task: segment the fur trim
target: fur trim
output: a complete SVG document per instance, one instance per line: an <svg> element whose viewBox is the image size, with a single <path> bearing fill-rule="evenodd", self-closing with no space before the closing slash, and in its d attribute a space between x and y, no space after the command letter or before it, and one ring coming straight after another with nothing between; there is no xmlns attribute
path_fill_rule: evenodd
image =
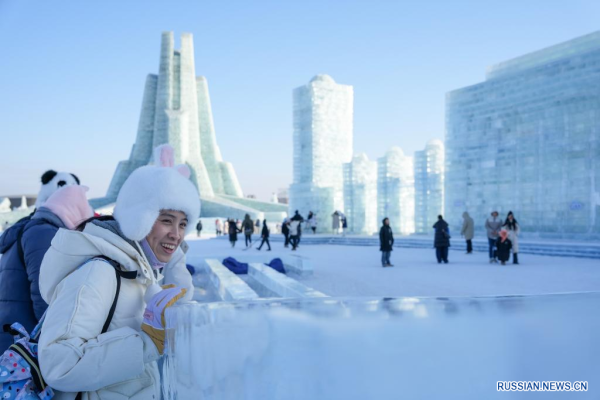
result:
<svg viewBox="0 0 600 400"><path fill-rule="evenodd" d="M79 185L79 179L73 174L65 172L57 172L52 170L48 170L42 175L41 179L42 185L38 194L35 205L37 208L43 205L53 193L61 187L73 185Z"/></svg>
<svg viewBox="0 0 600 400"><path fill-rule="evenodd" d="M161 210L172 210L184 212L188 218L188 223L185 234L190 234L195 228L195 222L200 216L200 203L199 194L192 182L181 174L176 168L157 166L144 166L135 170L124 183L118 195L113 215L118 222L123 233L128 239L138 241L144 239L150 232L159 215ZM161 161L161 165L171 165L166 158Z"/></svg>

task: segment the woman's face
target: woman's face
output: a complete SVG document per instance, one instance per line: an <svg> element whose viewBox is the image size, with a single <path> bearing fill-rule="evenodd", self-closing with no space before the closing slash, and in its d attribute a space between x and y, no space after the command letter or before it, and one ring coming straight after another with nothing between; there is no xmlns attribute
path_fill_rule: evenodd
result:
<svg viewBox="0 0 600 400"><path fill-rule="evenodd" d="M513 216L511 213L508 217L508 218L511 222L513 220Z"/></svg>
<svg viewBox="0 0 600 400"><path fill-rule="evenodd" d="M151 231L146 238L147 241L158 260L165 263L169 261L183 239L188 221L186 216L182 211L162 210L159 216L155 222Z"/></svg>

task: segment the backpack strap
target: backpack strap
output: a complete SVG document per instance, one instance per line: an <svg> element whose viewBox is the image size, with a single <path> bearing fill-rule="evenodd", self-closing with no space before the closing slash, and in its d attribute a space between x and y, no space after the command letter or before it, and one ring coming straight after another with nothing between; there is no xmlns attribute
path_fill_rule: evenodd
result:
<svg viewBox="0 0 600 400"><path fill-rule="evenodd" d="M30 366L30 373L36 387L40 392L46 389L47 385L42 375L39 363L37 357L33 357L26 347L21 343L18 342L11 345L9 349L20 355Z"/></svg>
<svg viewBox="0 0 600 400"><path fill-rule="evenodd" d="M122 271L121 266L117 261L113 260L105 256L101 255L93 258L96 259L100 259L110 264L114 268L116 276L117 282L116 293L107 318L103 327L101 333L106 333L113 318L117 303L120 292L122 278L127 279L134 279L138 276L136 271Z"/></svg>

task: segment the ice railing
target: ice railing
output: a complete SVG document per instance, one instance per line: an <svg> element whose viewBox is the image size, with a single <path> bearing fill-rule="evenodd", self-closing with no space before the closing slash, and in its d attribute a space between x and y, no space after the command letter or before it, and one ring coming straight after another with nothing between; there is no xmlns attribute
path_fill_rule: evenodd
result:
<svg viewBox="0 0 600 400"><path fill-rule="evenodd" d="M381 299L345 298L262 300L232 303L182 304L168 311L166 363L163 370L165 399L264 400L401 399L477 399L600 398L600 320L598 316L600 293L467 298L387 298ZM588 381L588 392L496 392L496 381Z"/></svg>

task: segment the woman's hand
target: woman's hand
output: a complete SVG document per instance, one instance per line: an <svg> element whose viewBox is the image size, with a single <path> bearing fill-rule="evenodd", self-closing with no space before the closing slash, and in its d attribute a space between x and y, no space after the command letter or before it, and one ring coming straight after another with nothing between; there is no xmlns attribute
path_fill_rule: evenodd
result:
<svg viewBox="0 0 600 400"><path fill-rule="evenodd" d="M179 287L174 287L172 284L154 295L147 304L142 325L142 330L150 337L161 355L164 351L165 331L165 310L169 307L173 305L179 300L185 296L187 289Z"/></svg>

